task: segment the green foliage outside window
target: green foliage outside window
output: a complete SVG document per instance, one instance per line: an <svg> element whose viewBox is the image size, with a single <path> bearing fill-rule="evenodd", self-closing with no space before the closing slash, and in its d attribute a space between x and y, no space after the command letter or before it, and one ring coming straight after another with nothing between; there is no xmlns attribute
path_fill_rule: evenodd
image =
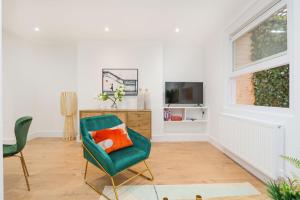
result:
<svg viewBox="0 0 300 200"><path fill-rule="evenodd" d="M282 107L289 107L289 67L290 66L286 65L284 66L270 69L254 73L252 80L253 84L254 84L255 98L255 105L263 106Z"/></svg>
<svg viewBox="0 0 300 200"><path fill-rule="evenodd" d="M278 53L283 52L287 50L287 17L285 11L285 15L281 15L281 14L285 8L281 10L252 30L252 34L251 38L252 42L251 47L251 60L256 61ZM254 73L252 80L254 87L255 103L253 104L260 106L283 107L289 107L289 65L279 67L275 68Z"/></svg>
<svg viewBox="0 0 300 200"><path fill-rule="evenodd" d="M260 24L251 31L251 42L252 40L251 47L252 47L251 52L251 59L252 61L256 61L278 53L283 52L287 50L287 16L278 16L277 13L265 21Z"/></svg>

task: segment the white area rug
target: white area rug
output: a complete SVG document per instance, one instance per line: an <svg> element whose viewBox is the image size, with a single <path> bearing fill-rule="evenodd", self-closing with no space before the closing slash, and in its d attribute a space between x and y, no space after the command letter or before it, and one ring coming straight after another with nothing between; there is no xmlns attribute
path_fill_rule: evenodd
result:
<svg viewBox="0 0 300 200"><path fill-rule="evenodd" d="M246 182L247 183L239 183L205 184L179 185L134 185L122 186L118 191L119 196L120 200L161 200L165 197L167 197L171 200L194 200L196 195L200 194L204 199L218 197L243 196L259 195L261 193L254 188L251 184ZM115 199L112 187L110 186L106 186L103 191L103 193L112 199ZM106 200L106 198L101 196L99 200Z"/></svg>

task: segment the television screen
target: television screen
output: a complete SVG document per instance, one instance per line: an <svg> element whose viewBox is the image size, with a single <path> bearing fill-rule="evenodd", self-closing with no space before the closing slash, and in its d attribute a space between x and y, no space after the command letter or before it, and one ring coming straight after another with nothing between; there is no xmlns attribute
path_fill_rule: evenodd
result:
<svg viewBox="0 0 300 200"><path fill-rule="evenodd" d="M165 103L168 104L203 104L203 82L166 82L165 85Z"/></svg>

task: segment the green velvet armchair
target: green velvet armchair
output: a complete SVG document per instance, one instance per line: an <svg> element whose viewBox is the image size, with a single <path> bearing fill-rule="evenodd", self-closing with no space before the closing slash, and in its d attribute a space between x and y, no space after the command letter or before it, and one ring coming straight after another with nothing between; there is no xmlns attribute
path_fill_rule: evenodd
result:
<svg viewBox="0 0 300 200"><path fill-rule="evenodd" d="M30 191L30 187L28 179L29 175L25 161L22 151L25 146L27 141L27 137L30 125L32 121L32 117L26 116L27 117L22 117L17 120L15 124L15 130L14 128L16 140L16 144L10 145L4 144L3 147L3 156L4 158L15 157L19 157L20 159L23 171L27 186L28 191Z"/></svg>
<svg viewBox="0 0 300 200"><path fill-rule="evenodd" d="M97 116L84 118L80 120L80 126L82 138L83 146L83 153L86 160L86 164L84 178L87 185L88 185L98 193L102 195L108 199L110 198L100 192L93 186L87 181L87 175L88 163L91 163L103 171L106 175L110 177L114 191L116 200L119 200L117 189L134 178L138 176L142 176L150 180L153 180L153 176L145 160L148 159L150 153L151 145L150 141L143 136L131 129L127 128L128 133L133 143L133 146L129 147L107 154L101 147L96 144L90 135L89 131L99 130L113 127L123 123L117 116L113 115L103 115L101 116ZM128 170L136 174L119 185L115 185L114 177L120 173L125 170ZM129 168L136 164L141 163L139 162L144 162L146 169L140 172L135 171ZM151 178L143 175L145 172L149 172Z"/></svg>

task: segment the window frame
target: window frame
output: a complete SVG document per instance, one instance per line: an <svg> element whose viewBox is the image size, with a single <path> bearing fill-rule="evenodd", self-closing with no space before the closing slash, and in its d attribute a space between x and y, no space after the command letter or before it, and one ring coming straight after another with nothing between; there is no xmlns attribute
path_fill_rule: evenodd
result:
<svg viewBox="0 0 300 200"><path fill-rule="evenodd" d="M229 68L228 69L227 88L226 88L229 98L226 99L226 104L225 108L241 109L245 109L251 111L276 112L283 113L290 112L294 107L292 84L293 82L293 66L291 62L290 55L291 50L292 46L290 40L292 33L293 28L291 24L292 10L290 4L290 0L280 0L266 7L262 13L254 15L253 19L245 23L237 28L233 31L229 35L227 42L229 54L227 55ZM239 69L235 69L234 63L235 61L234 56L235 54L234 41L249 31L250 31L264 21L270 17L279 10L286 6L287 8L287 50L279 53L256 61L241 67ZM236 84L234 79L239 76L249 73L252 73L277 67L281 66L289 64L289 108L278 107L264 106L252 105L236 104Z"/></svg>

